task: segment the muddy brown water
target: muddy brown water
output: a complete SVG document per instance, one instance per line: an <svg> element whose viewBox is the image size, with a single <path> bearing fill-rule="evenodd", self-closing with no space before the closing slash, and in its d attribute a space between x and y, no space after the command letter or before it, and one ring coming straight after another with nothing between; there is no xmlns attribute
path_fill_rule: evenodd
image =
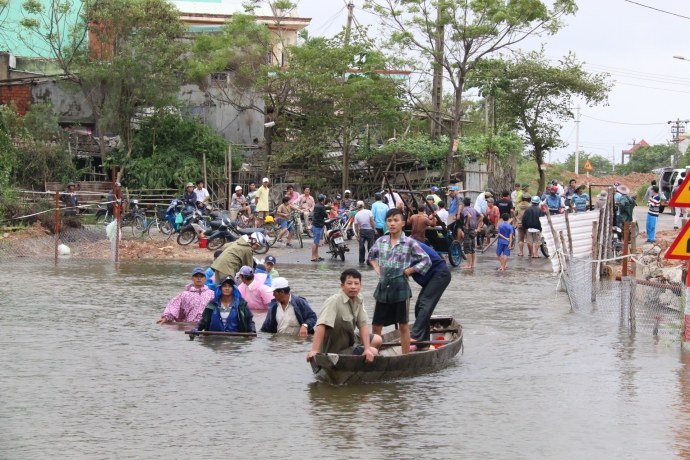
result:
<svg viewBox="0 0 690 460"><path fill-rule="evenodd" d="M392 382L336 387L316 382L305 359L310 343L296 338L261 335L255 339L222 340L211 338L189 341L177 328L153 325L169 298L180 291L193 264L158 261L107 262L64 260L59 268L4 262L0 277L0 459L189 458L584 458L672 458L690 455L690 367L676 345L654 342L650 336L633 336L600 319L571 313L566 295L555 290L555 278L540 265L518 262L504 275L487 266L469 274L456 270L436 313L454 315L465 327L465 351L451 366L430 374ZM338 263L336 264L280 266L281 274L289 277L295 292L308 298L317 312L325 298L337 290ZM363 289L368 313L372 314L374 277L367 271Z"/></svg>

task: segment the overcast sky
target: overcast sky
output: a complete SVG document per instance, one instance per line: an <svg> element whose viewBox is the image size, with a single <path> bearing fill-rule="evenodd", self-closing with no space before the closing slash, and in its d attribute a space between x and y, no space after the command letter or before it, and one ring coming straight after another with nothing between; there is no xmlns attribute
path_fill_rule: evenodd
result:
<svg viewBox="0 0 690 460"><path fill-rule="evenodd" d="M621 150L629 148L630 143L644 139L650 144L663 143L671 139L670 128L665 122L679 118L690 119L690 62L673 59L672 55L681 55L690 60L690 20L656 11L621 0L580 0L578 15L566 19L568 25L555 36L538 38L522 45L524 49L537 49L544 43L548 57L558 58L572 51L585 63L588 71L610 73L615 85L609 96L609 105L605 107L583 107L580 130L580 149L612 158L614 152L616 164L621 162ZM313 18L309 29L310 35L332 36L345 25L347 15L344 0L299 0L298 12L300 16ZM686 0L634 0L639 3L690 17L690 3ZM566 123L561 134L571 145L552 154L552 161L562 159L575 150L574 123ZM362 24L376 24L376 18L360 9L364 0L355 0L355 18ZM376 34L378 27L370 27L370 34ZM609 123L601 120L627 124Z"/></svg>

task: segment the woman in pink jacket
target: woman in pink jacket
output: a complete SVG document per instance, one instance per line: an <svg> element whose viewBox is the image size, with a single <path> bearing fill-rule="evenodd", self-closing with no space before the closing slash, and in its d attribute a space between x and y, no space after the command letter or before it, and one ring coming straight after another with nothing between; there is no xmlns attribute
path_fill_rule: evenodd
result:
<svg viewBox="0 0 690 460"><path fill-rule="evenodd" d="M238 283L238 288L243 298L247 303L249 308L253 310L268 310L268 305L274 298L273 293L268 291L265 284L267 274L255 273L251 267L247 266L242 266L239 272L240 283Z"/></svg>
<svg viewBox="0 0 690 460"><path fill-rule="evenodd" d="M192 271L192 283L188 284L183 292L175 297L169 302L161 316L156 322L156 324L164 324L168 322L198 322L201 318L204 310L207 304L214 299L215 293L205 285L206 280L205 269L198 267Z"/></svg>

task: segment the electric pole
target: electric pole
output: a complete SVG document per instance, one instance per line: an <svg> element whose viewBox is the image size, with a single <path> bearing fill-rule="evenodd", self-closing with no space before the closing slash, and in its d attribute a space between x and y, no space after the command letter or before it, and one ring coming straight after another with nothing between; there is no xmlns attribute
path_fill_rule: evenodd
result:
<svg viewBox="0 0 690 460"><path fill-rule="evenodd" d="M431 131L430 136L432 140L440 138L442 133L441 124L442 89L443 83L443 69L442 65L444 57L444 27L442 21L442 15L440 6L437 6L436 31L435 44L434 42L435 52L433 67L432 94L432 108Z"/></svg>
<svg viewBox="0 0 690 460"><path fill-rule="evenodd" d="M672 167L675 169L678 167L679 157L679 149L680 137L685 131L685 125L690 122L690 120L682 120L678 119L675 121L667 121L671 126L671 132L673 140L675 144L675 149L673 157Z"/></svg>
<svg viewBox="0 0 690 460"><path fill-rule="evenodd" d="M575 163L575 174L579 174L579 136L580 114L580 104L576 108L576 121L575 119L576 127L576 142Z"/></svg>
<svg viewBox="0 0 690 460"><path fill-rule="evenodd" d="M353 13L354 5L351 1L347 4L348 14L345 35L345 46L349 45L351 29L352 22L353 18Z"/></svg>

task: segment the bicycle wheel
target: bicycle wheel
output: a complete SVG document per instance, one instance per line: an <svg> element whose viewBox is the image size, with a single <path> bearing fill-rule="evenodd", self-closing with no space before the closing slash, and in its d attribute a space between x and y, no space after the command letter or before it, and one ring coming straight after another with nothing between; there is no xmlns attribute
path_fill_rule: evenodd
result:
<svg viewBox="0 0 690 460"><path fill-rule="evenodd" d="M295 232L299 243L300 248L303 248L302 232L300 231L299 230ZM301 230L301 224L300 226L300 230Z"/></svg>
<svg viewBox="0 0 690 460"><path fill-rule="evenodd" d="M179 236L178 234L177 243L180 245L188 245L192 243L196 239L197 235L192 225L181 228Z"/></svg>
<svg viewBox="0 0 690 460"><path fill-rule="evenodd" d="M277 237L280 231L279 226L277 229L275 225L269 223L265 223L262 227L265 231L265 236L269 246L273 246L277 241Z"/></svg>
<svg viewBox="0 0 690 460"><path fill-rule="evenodd" d="M141 238L147 230L147 225L146 221L144 217L139 215L135 215L133 219L132 226L132 232L135 238Z"/></svg>

